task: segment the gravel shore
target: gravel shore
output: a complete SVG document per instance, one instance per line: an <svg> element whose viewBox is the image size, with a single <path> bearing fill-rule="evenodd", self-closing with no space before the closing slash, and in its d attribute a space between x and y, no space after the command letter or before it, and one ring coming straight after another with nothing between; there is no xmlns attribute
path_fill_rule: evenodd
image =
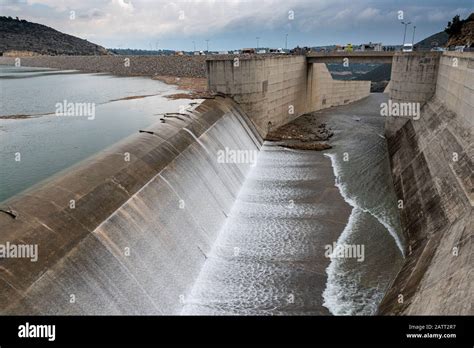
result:
<svg viewBox="0 0 474 348"><path fill-rule="evenodd" d="M52 68L66 70L78 70L88 72L98 72L109 73L122 76L169 76L182 77L205 78L207 73L206 70L206 56L37 56L33 57L22 57L18 59L21 66ZM11 57L0 57L0 65L14 65L17 58Z"/></svg>

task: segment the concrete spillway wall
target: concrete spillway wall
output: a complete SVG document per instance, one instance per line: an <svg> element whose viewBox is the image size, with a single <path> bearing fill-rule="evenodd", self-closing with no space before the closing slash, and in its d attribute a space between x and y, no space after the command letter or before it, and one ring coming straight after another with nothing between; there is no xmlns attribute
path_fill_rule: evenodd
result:
<svg viewBox="0 0 474 348"><path fill-rule="evenodd" d="M282 124L289 122L298 116L306 112L306 81L307 77L306 66L306 59L304 56L286 57L243 59L236 61L230 59L208 60L208 85L210 91L222 93L233 97L249 115L261 134L265 135L269 130Z"/></svg>
<svg viewBox="0 0 474 348"><path fill-rule="evenodd" d="M440 53L435 52L415 53L401 55L396 55L393 57L391 78L390 81L390 100L397 101L425 102L433 96L435 91L438 74L439 61Z"/></svg>
<svg viewBox="0 0 474 348"><path fill-rule="evenodd" d="M403 205L400 214L403 230L408 244L405 264L380 305L379 314L474 314L472 306L474 293L472 265L474 222L473 210L474 202L473 162L474 88L474 53L445 53L441 56L430 53L419 54L399 55L394 58L392 74L391 97L395 102L420 102L422 106L419 119L410 119L406 117L389 117L385 123L394 184L397 195Z"/></svg>
<svg viewBox="0 0 474 348"><path fill-rule="evenodd" d="M0 243L38 245L38 259L35 263L23 258L4 258L0 260L0 313L5 314L172 314L179 313L188 292L204 262L215 238L237 196L251 164L244 162L219 160L219 151L232 150L258 151L262 142L252 124L231 99L217 97L200 105L188 116L171 117L147 129L148 133L138 133L66 171L11 199L4 203L16 216L0 212Z"/></svg>
<svg viewBox="0 0 474 348"><path fill-rule="evenodd" d="M308 88L307 93L307 105L308 111L320 110L325 108L347 104L351 102L359 100L366 97L370 94L370 81L358 81L336 80L333 79L326 65L322 63L314 63L308 65L308 79L307 84Z"/></svg>
<svg viewBox="0 0 474 348"><path fill-rule="evenodd" d="M370 81L334 81L324 63L308 63L306 57L298 56L257 57L247 58L219 58L207 60L208 87L210 91L222 93L230 96L242 107L252 120L262 136L266 135L268 131L275 129L308 112L352 102L368 96L370 92Z"/></svg>

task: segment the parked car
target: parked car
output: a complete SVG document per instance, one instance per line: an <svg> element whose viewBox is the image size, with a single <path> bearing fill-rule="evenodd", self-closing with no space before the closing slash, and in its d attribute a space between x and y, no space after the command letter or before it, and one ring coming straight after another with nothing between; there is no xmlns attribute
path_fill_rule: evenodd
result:
<svg viewBox="0 0 474 348"><path fill-rule="evenodd" d="M275 49L271 48L270 50L269 48L269 53L280 54L286 54L286 52L281 48Z"/></svg>

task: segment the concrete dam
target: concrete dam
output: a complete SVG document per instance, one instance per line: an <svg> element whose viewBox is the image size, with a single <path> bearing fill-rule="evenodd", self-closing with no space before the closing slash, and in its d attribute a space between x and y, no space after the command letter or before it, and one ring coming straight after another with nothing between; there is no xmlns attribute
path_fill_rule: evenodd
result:
<svg viewBox="0 0 474 348"><path fill-rule="evenodd" d="M0 310L2 314L323 314L472 314L472 205L472 131L474 96L474 57L467 53L414 53L393 56L390 100L422 103L420 118L380 117L380 105L388 101L388 95L370 95L369 81L333 81L324 63L303 56L234 58L217 57L207 61L208 87L216 95L181 114L171 116L0 204L0 243L38 245L38 262L16 258L0 259ZM346 234L348 219L355 225L366 218L375 233L361 242L368 246L367 254L377 254L358 278L354 290L377 288L377 294L367 292L361 304L354 299L352 312L337 305L351 302L339 295L340 284L327 289L327 278L349 271L324 255L325 248ZM319 119L337 128L332 151L292 151L265 140L267 133L314 111ZM359 189L378 193L370 199L352 200L350 184L346 189L343 184L351 179L340 159L347 150L355 159ZM387 215L380 197L403 203L400 210ZM388 175L381 177L367 168L386 168ZM51 67L62 68L67 58L54 60ZM365 148L351 140L363 137ZM366 304L376 300L375 307Z"/></svg>

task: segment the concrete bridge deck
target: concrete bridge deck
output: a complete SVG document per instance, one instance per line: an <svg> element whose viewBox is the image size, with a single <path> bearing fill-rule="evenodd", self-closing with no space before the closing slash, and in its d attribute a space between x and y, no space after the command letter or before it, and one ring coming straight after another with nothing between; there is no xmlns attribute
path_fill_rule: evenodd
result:
<svg viewBox="0 0 474 348"><path fill-rule="evenodd" d="M341 63L344 58L348 58L351 63L392 63L392 59L396 52L394 51L370 51L366 52L311 52L306 55L308 63Z"/></svg>

